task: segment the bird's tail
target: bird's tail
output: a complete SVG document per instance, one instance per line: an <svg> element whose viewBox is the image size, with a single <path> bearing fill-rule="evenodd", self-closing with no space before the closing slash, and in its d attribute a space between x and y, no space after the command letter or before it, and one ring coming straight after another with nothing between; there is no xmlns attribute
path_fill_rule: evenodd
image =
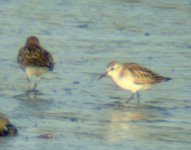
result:
<svg viewBox="0 0 191 150"><path fill-rule="evenodd" d="M165 81L169 81L173 79L169 77L165 77L164 80Z"/></svg>
<svg viewBox="0 0 191 150"><path fill-rule="evenodd" d="M49 63L48 66L48 67L51 72L54 68L54 63Z"/></svg>
<svg viewBox="0 0 191 150"><path fill-rule="evenodd" d="M160 76L159 76L155 78L155 83L160 83L166 81L172 80L172 78Z"/></svg>

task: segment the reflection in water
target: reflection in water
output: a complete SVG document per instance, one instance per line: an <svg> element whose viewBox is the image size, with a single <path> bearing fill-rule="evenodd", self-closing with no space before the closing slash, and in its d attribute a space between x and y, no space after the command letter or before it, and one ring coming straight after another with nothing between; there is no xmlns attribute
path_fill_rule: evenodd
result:
<svg viewBox="0 0 191 150"><path fill-rule="evenodd" d="M1 36L0 46L1 56L0 60L1 68L0 81L1 97L0 101L1 109L4 113L13 115L14 122L19 127L20 135L16 138L9 140L3 147L0 143L1 149L8 149L9 146L13 149L20 149L25 146L31 147L31 149L54 149L60 147L67 149L89 149L93 150L102 149L139 149L143 150L154 149L172 149L166 147L177 144L174 149L186 149L182 146L190 146L191 133L190 120L190 103L181 99L190 100L190 78L191 70L189 69L190 55L190 36L191 32L190 27L191 23L190 14L190 4L189 0L176 1L132 0L107 0L95 1L89 0L69 1L65 0L49 1L41 1L36 3L36 0L28 1L24 4L22 0L14 1L1 1L1 2L0 12ZM115 88L108 78L98 83L96 74L102 73L107 62L115 59L122 61L132 61L155 68L157 72L171 75L175 79L166 86L156 86L157 90L153 90L144 94L144 101L141 100L141 108L132 107L137 104L134 100L126 106L102 105L113 100L122 102L129 94ZM23 72L19 71L16 61L17 49L27 35L37 35L46 41L41 45L47 45L52 51L55 57L56 67L54 72L43 77L47 81L41 83L39 89L45 94L31 93L26 93L22 90L27 88L27 83L25 80ZM40 139L35 140L35 137L40 134L49 133L54 133L56 138L45 143ZM102 137L109 143L118 143L108 148L108 144L105 144ZM132 140L132 147L128 147ZM137 144L142 145L136 148ZM109 94L113 96L108 98ZM173 107L177 107L174 109L169 109ZM151 114L155 114L154 118ZM161 148L162 144L165 148ZM156 99L160 97L163 99Z"/></svg>
<svg viewBox="0 0 191 150"><path fill-rule="evenodd" d="M48 97L44 94L39 91L35 90L36 91L27 91L24 93L13 96L13 98L18 100L20 100L16 102L20 102L20 104L16 110L26 110L27 112L34 113L36 111L37 115L39 111L42 112L43 110L47 110L52 106L53 100Z"/></svg>
<svg viewBox="0 0 191 150"><path fill-rule="evenodd" d="M121 142L124 140L132 139L137 138L143 137L145 133L143 128L137 124L132 124L135 122L139 122L139 121L151 118L151 114L150 116L149 113L145 111L137 110L140 108L134 108L134 111L126 111L130 108L126 107L124 111L119 109L120 110L117 110L110 112L108 120L109 120L107 124L106 125L107 131L105 136L108 141L114 143Z"/></svg>
<svg viewBox="0 0 191 150"><path fill-rule="evenodd" d="M19 100L40 100L42 99L38 96L43 95L45 95L38 90L26 90L28 91L24 91L26 92L18 95L13 96L13 98L15 98Z"/></svg>

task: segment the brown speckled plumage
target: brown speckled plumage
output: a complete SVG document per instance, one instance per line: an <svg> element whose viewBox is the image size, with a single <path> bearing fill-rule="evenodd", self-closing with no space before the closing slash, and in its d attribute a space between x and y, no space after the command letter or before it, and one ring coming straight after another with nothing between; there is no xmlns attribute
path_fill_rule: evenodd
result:
<svg viewBox="0 0 191 150"><path fill-rule="evenodd" d="M49 52L42 47L41 48L39 40L38 38L34 36L29 36L26 41L25 46L20 49L17 57L17 61L20 66L25 72L27 76L29 92L30 90L30 77L34 75L38 77L41 75L53 70L54 66L53 58L50 52ZM38 82L36 82L32 91L33 91L36 89L37 83Z"/></svg>
<svg viewBox="0 0 191 150"><path fill-rule="evenodd" d="M0 136L14 136L18 134L18 132L16 128L4 115L0 113Z"/></svg>
<svg viewBox="0 0 191 150"><path fill-rule="evenodd" d="M34 36L30 36L27 40L25 46L20 49L18 54L17 61L21 66L22 67L30 66L35 67L46 67L51 71L52 71L54 67L53 58L51 54L48 51L41 47L39 42L38 38Z"/></svg>

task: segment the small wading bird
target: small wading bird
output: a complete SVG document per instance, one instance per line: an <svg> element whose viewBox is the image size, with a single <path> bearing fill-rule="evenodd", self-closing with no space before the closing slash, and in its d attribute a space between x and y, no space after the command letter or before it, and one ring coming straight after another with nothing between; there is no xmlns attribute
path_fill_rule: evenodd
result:
<svg viewBox="0 0 191 150"><path fill-rule="evenodd" d="M22 70L24 70L27 76L28 84L29 86L30 84L30 78L33 74L34 75L38 77L43 74L49 72L47 71L52 71L54 67L53 58L50 52L49 52L40 46L40 43L38 38L34 36L29 36L26 41L25 46L20 49L17 57L17 61L20 66ZM35 83L33 88L32 91L36 89L37 83Z"/></svg>
<svg viewBox="0 0 191 150"><path fill-rule="evenodd" d="M147 89L153 85L159 83L163 82L164 81L168 81L172 79L170 78L161 76L142 66L138 64L134 63L121 63L114 61L112 62L110 62L107 67L107 71L98 78L100 79L107 75L111 77L116 84L120 87L124 89L129 90L133 93L132 94L129 98L128 97L127 104L134 96L136 92L137 97L139 97L139 95L138 91L143 89Z"/></svg>
<svg viewBox="0 0 191 150"><path fill-rule="evenodd" d="M4 115L0 113L0 136L14 136L18 134L18 132L16 128Z"/></svg>

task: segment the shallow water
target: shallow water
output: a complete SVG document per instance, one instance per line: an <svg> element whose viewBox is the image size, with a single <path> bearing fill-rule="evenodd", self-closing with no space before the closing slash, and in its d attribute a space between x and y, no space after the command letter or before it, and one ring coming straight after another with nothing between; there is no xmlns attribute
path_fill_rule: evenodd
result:
<svg viewBox="0 0 191 150"><path fill-rule="evenodd" d="M0 138L1 149L46 149L127 149L131 150L168 149L186 150L191 148L191 100L190 96L191 82L191 42L191 2L187 0L161 1L147 0L143 1L139 0L87 0L71 1L65 0L43 1L32 0L28 1L18 0L2 0L0 8L0 62L1 66L0 83L0 111L5 114L18 128L19 136L12 138ZM140 92L141 96L140 105L133 99L129 104L119 105L113 102L125 102L132 93L120 89L108 78L97 80L98 76L105 71L106 65L110 60L117 60L123 62L137 62L165 76L173 77L172 81L158 85L149 90ZM30 35L35 35L39 37L42 45L52 53L56 64L53 72L43 76L38 86L39 93L26 94L27 86L26 76L17 65L16 58L19 48L24 45L26 38ZM51 139L42 139L37 136L51 132L55 136Z"/></svg>

